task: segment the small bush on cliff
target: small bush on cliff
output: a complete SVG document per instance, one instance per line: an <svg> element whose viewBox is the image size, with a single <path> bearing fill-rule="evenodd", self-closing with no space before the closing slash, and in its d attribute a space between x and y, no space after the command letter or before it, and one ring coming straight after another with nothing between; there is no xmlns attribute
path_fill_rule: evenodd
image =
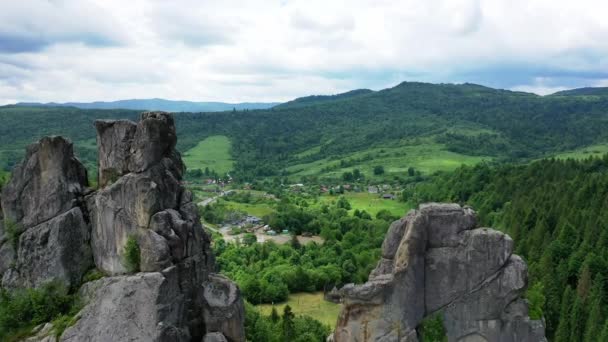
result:
<svg viewBox="0 0 608 342"><path fill-rule="evenodd" d="M37 325L54 320L63 315L67 315L71 313L78 304L74 297L68 293L68 289L62 284L58 282L51 282L37 289L29 289L17 290L10 292L6 290L0 290L0 340L4 341L8 340L12 340L15 335L21 335Z"/></svg>
<svg viewBox="0 0 608 342"><path fill-rule="evenodd" d="M422 323L419 329L418 329L421 336L421 342L446 342L447 338L445 330L443 325L443 321L441 315L437 313L437 315L425 318Z"/></svg>
<svg viewBox="0 0 608 342"><path fill-rule="evenodd" d="M125 245L124 256L124 264L130 274L131 273L138 272L140 267L140 249L139 245L135 236L129 236Z"/></svg>
<svg viewBox="0 0 608 342"><path fill-rule="evenodd" d="M15 252L17 251L19 242L19 238L20 236L24 231L23 227L19 224L14 222L14 221L7 219L4 223L5 227L5 231L10 242Z"/></svg>

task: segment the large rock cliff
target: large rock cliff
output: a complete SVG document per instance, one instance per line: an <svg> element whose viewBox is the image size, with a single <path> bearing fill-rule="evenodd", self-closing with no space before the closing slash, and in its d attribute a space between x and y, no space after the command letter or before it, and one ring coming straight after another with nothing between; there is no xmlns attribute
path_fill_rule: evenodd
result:
<svg viewBox="0 0 608 342"><path fill-rule="evenodd" d="M346 285L342 291L344 303L333 338L337 342L362 342L366 341L387 342L408 342L419 341L416 329L426 316L441 314L449 342L461 342L486 341L509 342L546 341L542 322L529 320L527 302L522 298L527 284L527 266L519 256L512 254L513 242L509 236L489 228L476 228L476 218L473 210L454 204L425 204L391 225L382 247L382 258L364 285Z"/></svg>
<svg viewBox="0 0 608 342"><path fill-rule="evenodd" d="M99 157L99 191L87 190L87 180L85 168L73 155L71 143L60 137L44 138L28 148L25 160L17 167L2 194L2 206L5 218L0 230L0 272L4 287L36 287L53 280L60 281L72 288L79 286L85 272L93 266L108 276L98 280L84 284L78 292L87 304L78 315L78 321L62 334L60 341L201 341L205 339L222 338L228 341L244 341L244 308L238 287L227 279L214 273L215 263L210 246L210 239L201 226L198 212L191 193L180 184L185 167L175 146L177 140L173 119L169 114L158 112L143 113L138 123L123 120L96 122ZM135 241L139 249L139 273L131 274L125 259L127 241ZM6 225L19 230L18 241L8 239Z"/></svg>

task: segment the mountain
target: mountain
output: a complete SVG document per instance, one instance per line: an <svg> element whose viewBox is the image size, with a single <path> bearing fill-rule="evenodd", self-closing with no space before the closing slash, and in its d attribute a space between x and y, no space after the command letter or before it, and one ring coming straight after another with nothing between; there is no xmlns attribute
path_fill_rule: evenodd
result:
<svg viewBox="0 0 608 342"><path fill-rule="evenodd" d="M349 99L372 93L374 91L367 89L358 89L335 95L314 95L303 97L297 98L294 100L275 106L277 108L292 108L310 105L317 104L339 100Z"/></svg>
<svg viewBox="0 0 608 342"><path fill-rule="evenodd" d="M583 87L585 88L580 88L568 90L560 91L553 94L550 96L608 96L608 87Z"/></svg>
<svg viewBox="0 0 608 342"><path fill-rule="evenodd" d="M211 112L235 110L256 109L267 109L280 104L275 102L271 103L240 103L206 102L177 101L155 98L153 99L134 99L105 102L101 101L93 102L44 103L28 102L18 103L15 105L29 107L35 106L52 107L74 107L82 109L120 109L143 110L154 110L172 112Z"/></svg>
<svg viewBox="0 0 608 342"><path fill-rule="evenodd" d="M309 97L265 110L224 112L221 116L211 113L180 113L174 117L180 137L177 148L184 153L208 136L223 135L231 140L231 156L236 162L233 175L243 180L282 175L297 179L310 176L340 178L344 172L360 167L368 176L375 165L386 165L388 173L401 174L411 166L425 173L455 168L464 162L476 163L484 160L507 161L525 161L608 141L608 97L546 96L491 88L473 84L434 84L414 82L404 82L394 87L374 92L362 90L330 97ZM136 118L140 113L128 110L85 110L72 107L36 107L0 106L0 164L5 168L19 158L22 148L33 140L49 134L60 134L73 139L79 155L87 165L95 166L95 147L93 121L98 118Z"/></svg>

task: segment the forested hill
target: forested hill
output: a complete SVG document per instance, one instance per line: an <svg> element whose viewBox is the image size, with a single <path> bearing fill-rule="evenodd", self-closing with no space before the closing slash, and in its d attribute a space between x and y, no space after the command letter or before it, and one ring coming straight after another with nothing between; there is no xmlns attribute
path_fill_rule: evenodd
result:
<svg viewBox="0 0 608 342"><path fill-rule="evenodd" d="M554 96L608 96L608 87L584 87L586 88L581 88L569 90L560 91L551 95Z"/></svg>
<svg viewBox="0 0 608 342"><path fill-rule="evenodd" d="M499 90L472 84L434 84L405 82L395 87L379 91L355 91L342 96L302 99L286 105L266 110L232 111L217 113L176 113L180 150L185 151L207 136L220 134L228 136L232 141L232 154L236 162L234 175L243 180L266 176L286 174L289 166L321 160L338 160L354 152L367 150L373 147L410 146L437 144L442 148L465 155L486 156L501 160L526 160L561 151L608 141L608 97L547 96L543 97L527 93ZM73 108L36 108L7 106L0 108L0 147L3 151L0 159L6 167L26 144L45 134L63 134L75 140L80 153L86 153L87 144L94 144L94 131L92 123L96 118L136 117L137 112L120 110L81 110Z"/></svg>

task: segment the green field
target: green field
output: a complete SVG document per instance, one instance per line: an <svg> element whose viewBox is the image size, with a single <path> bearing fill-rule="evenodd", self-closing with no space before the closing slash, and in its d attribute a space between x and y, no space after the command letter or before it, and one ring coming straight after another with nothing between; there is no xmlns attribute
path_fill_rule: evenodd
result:
<svg viewBox="0 0 608 342"><path fill-rule="evenodd" d="M198 169L203 170L206 168L216 171L218 174L222 175L231 171L234 163L230 153L231 149L231 142L228 137L221 135L214 136L211 136L201 141L194 147L183 153L182 157L188 169Z"/></svg>
<svg viewBox="0 0 608 342"><path fill-rule="evenodd" d="M286 304L288 304L296 315L305 315L313 317L324 324L328 325L333 329L335 325L342 305L326 301L323 298L323 292L317 292L315 293L302 293L290 294L287 303L275 304L274 306L279 314L281 314ZM265 304L261 305L257 305L261 313L265 315L270 315L272 310L273 305L269 304Z"/></svg>
<svg viewBox="0 0 608 342"><path fill-rule="evenodd" d="M346 155L340 159L347 161L356 160L354 166L339 168L340 160L321 159L313 162L293 165L286 169L292 177L297 177L313 175L319 175L331 177L340 177L343 173L357 168L368 178L373 178L373 168L378 165L383 166L386 174L405 174L410 166L426 175L437 171L452 170L462 165L473 165L493 158L480 156L470 156L453 152L447 151L443 145L433 142L430 137L394 147L376 147ZM326 172L321 171L327 167L332 168Z"/></svg>
<svg viewBox="0 0 608 342"><path fill-rule="evenodd" d="M356 193L354 192L348 192L343 195L349 202L352 208L350 211L352 213L355 209L364 210L374 217L381 210L385 209L389 211L393 214L400 217L404 216L406 212L412 208L411 204L395 200L382 199L379 194L372 194L365 192ZM320 196L320 203L329 203L338 200L339 196L337 195L333 196L327 195Z"/></svg>
<svg viewBox="0 0 608 342"><path fill-rule="evenodd" d="M596 157L601 156L608 153L608 144L597 144L589 146L566 152L560 153L554 156L555 158L562 159L569 159L567 158L576 159L584 159L590 157Z"/></svg>

